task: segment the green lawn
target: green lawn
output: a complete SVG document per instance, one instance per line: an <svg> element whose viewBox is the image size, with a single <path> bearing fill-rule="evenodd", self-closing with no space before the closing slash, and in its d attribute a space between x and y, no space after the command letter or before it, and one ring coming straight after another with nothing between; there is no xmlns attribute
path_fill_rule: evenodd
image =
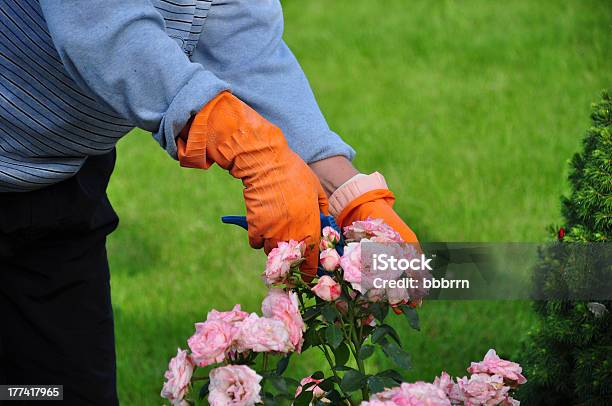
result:
<svg viewBox="0 0 612 406"><path fill-rule="evenodd" d="M355 163L363 171L382 171L398 198L396 208L424 241L541 241L547 238L546 225L559 219L559 195L564 192L567 160L577 150L588 123L589 106L603 88L612 85L612 8L609 1L415 2L403 0L380 2L364 1L285 1L286 39L304 67L330 125L359 151ZM248 311L256 311L266 291L259 278L264 262L263 253L249 249L245 231L219 223L220 215L244 213L240 183L215 167L207 172L181 169L145 134L137 130L120 143L118 165L110 187L110 195L122 222L109 241L116 323L120 399L127 405L160 404L159 392L168 359L193 331L193 322L201 320L212 307L226 309L239 301ZM528 302L426 302L421 311L422 332L409 331L399 322L414 363L409 379L430 379L444 369L455 375L493 346L506 356L513 356L535 319ZM297 377L323 364L312 350L293 360L291 373Z"/></svg>

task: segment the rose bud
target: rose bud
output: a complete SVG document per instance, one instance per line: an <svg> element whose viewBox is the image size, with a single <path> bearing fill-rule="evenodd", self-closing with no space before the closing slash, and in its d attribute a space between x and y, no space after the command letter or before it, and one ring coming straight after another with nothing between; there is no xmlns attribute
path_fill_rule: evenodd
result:
<svg viewBox="0 0 612 406"><path fill-rule="evenodd" d="M341 286L330 277L326 275L321 277L316 285L311 290L320 298L326 301L333 301L337 299L341 293Z"/></svg>
<svg viewBox="0 0 612 406"><path fill-rule="evenodd" d="M327 244L327 248L333 248L340 240L340 236L338 232L333 228L329 226L327 226L323 228L322 233L322 240L326 242Z"/></svg>
<svg viewBox="0 0 612 406"><path fill-rule="evenodd" d="M336 250L332 248L329 248L320 253L320 260L321 264L325 270L330 271L337 269L340 263L340 257Z"/></svg>

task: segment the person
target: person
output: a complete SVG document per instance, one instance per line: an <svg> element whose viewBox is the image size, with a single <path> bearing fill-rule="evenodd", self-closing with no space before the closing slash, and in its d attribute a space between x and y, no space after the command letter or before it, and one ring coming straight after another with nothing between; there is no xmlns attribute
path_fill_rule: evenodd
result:
<svg viewBox="0 0 612 406"><path fill-rule="evenodd" d="M0 334L0 384L62 384L65 403L117 405L113 320L105 240L119 224L105 191L115 163L115 143L135 126L150 131L161 146L183 166L205 169L216 163L243 182L250 246L268 251L279 241L291 239L306 241L307 250L302 272L313 276L318 259L319 211L332 213L342 226L371 217L383 218L408 241L417 241L414 234L392 209L394 199L381 174L360 174L351 164L355 151L328 127L300 66L282 38L283 18L279 0L110 0L85 2L74 0L6 0L0 3L0 210L0 309L3 324Z"/></svg>

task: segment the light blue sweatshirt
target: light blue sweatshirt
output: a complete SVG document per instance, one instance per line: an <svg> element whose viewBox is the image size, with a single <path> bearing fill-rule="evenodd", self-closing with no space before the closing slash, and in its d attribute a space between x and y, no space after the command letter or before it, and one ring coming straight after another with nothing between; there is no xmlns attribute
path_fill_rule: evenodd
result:
<svg viewBox="0 0 612 406"><path fill-rule="evenodd" d="M89 155L103 154L111 150L119 139L135 126L152 132L154 137L171 156L176 158L175 138L192 115L222 90L229 90L283 130L291 148L308 163L336 155L343 155L351 159L355 152L329 128L318 107L309 85L297 61L282 39L283 19L280 3L276 0L100 0L86 2L75 0L5 0L0 3L0 192L34 190L63 180L73 175Z"/></svg>

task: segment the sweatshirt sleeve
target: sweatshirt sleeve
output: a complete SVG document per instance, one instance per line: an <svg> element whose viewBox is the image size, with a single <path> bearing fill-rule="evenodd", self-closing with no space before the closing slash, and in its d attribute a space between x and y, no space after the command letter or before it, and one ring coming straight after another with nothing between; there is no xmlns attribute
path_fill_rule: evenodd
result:
<svg viewBox="0 0 612 406"><path fill-rule="evenodd" d="M280 1L226 0L218 3L213 2L192 60L202 64L231 85L233 93L282 130L291 148L305 161L309 163L337 155L353 158L356 152L334 132L329 127L319 107L306 77L297 60L282 38L284 21Z"/></svg>
<svg viewBox="0 0 612 406"><path fill-rule="evenodd" d="M206 103L223 90L230 90L229 85L198 63L192 63L175 41L166 34L164 20L148 0L39 0L51 36L65 68L78 85L92 94L102 103L110 107L135 125L153 133L154 137L171 156L176 158L175 138L193 114L197 113Z"/></svg>

